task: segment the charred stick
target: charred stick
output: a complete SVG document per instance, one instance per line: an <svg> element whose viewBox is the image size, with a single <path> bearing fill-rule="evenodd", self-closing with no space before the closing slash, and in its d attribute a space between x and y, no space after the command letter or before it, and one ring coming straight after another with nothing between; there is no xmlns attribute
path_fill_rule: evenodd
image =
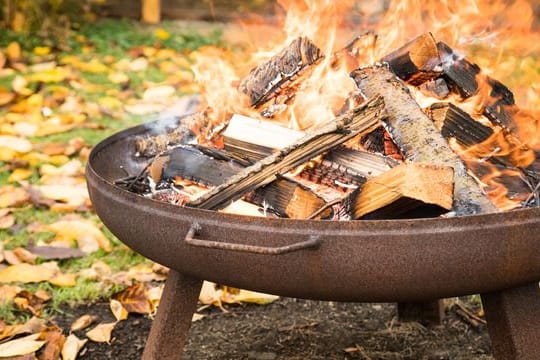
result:
<svg viewBox="0 0 540 360"><path fill-rule="evenodd" d="M441 62L436 42L431 33L426 33L414 39L398 49L384 57L381 61L388 64L393 73L403 80L412 85L417 86L440 75L439 67Z"/></svg>
<svg viewBox="0 0 540 360"><path fill-rule="evenodd" d="M384 108L384 102L380 96L376 96L365 104L341 116L322 128L305 136L297 142L271 155L249 167L232 177L225 183L207 192L194 201L188 204L188 206L206 209L219 209L250 191L270 183L280 174L284 174L311 159L327 151L334 146L341 144L359 135L373 130L385 115Z"/></svg>
<svg viewBox="0 0 540 360"><path fill-rule="evenodd" d="M414 100L403 82L383 66L360 69L353 72L352 76L366 97L380 94L384 97L388 116L383 121L388 131L406 159L413 162L436 164L454 167L454 209L458 215L497 212L496 208L488 199L477 183L469 174L466 167L437 129L433 123Z"/></svg>
<svg viewBox="0 0 540 360"><path fill-rule="evenodd" d="M323 57L321 50L310 40L305 37L300 37L292 42L289 46L273 57L265 63L261 64L251 71L249 75L240 82L239 90L248 95L253 107L258 107L277 95L287 83L291 82L303 72L311 66L319 62Z"/></svg>

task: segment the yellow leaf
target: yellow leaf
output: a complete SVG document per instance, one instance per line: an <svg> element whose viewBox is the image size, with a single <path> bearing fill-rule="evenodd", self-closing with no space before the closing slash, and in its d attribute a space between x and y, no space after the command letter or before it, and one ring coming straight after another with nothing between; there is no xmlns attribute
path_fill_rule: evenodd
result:
<svg viewBox="0 0 540 360"><path fill-rule="evenodd" d="M201 290L199 297L200 302L205 305L214 305L222 308L222 304L221 297L222 291L216 289L216 284L208 281L204 281Z"/></svg>
<svg viewBox="0 0 540 360"><path fill-rule="evenodd" d="M7 47L5 51L7 56L11 61L15 61L20 60L22 56L22 52L20 44L17 42L11 42Z"/></svg>
<svg viewBox="0 0 540 360"><path fill-rule="evenodd" d="M38 56L43 56L47 55L51 53L51 48L47 46L38 46L33 49L33 53Z"/></svg>
<svg viewBox="0 0 540 360"><path fill-rule="evenodd" d="M18 136L31 137L36 136L39 130L39 125L34 123L24 122L17 122L17 123L13 125L13 130Z"/></svg>
<svg viewBox="0 0 540 360"><path fill-rule="evenodd" d="M120 303L126 311L130 313L149 314L153 311L147 295L147 288L143 283L139 283L129 287L118 293L114 294L112 298ZM112 303L111 306L112 309Z"/></svg>
<svg viewBox="0 0 540 360"><path fill-rule="evenodd" d="M91 330L86 333L86 336L91 340L95 342L105 342L109 343L115 326L116 326L116 322L114 323L102 323L98 325Z"/></svg>
<svg viewBox="0 0 540 360"><path fill-rule="evenodd" d="M17 75L13 80L11 84L13 91L14 91L19 94L24 96L28 96L32 94L34 92L26 86L28 86L28 82L23 76Z"/></svg>
<svg viewBox="0 0 540 360"><path fill-rule="evenodd" d="M74 287L76 284L76 279L78 276L78 274L62 274L60 273L48 280L50 283L59 287Z"/></svg>
<svg viewBox="0 0 540 360"><path fill-rule="evenodd" d="M28 336L7 342L0 345L0 358L5 357L13 357L20 356L33 353L41 348L45 343L45 341L37 341L41 334L34 334Z"/></svg>
<svg viewBox="0 0 540 360"><path fill-rule="evenodd" d="M123 84L129 82L129 78L125 73L119 72L114 72L110 74L109 74L108 78L112 83L119 84Z"/></svg>
<svg viewBox="0 0 540 360"><path fill-rule="evenodd" d="M106 251L111 251L111 246L109 241L101 231L93 222L79 217L75 217L69 219L61 220L46 226L45 229L56 234L56 240L83 241L85 237L91 237L96 240L100 247Z"/></svg>
<svg viewBox="0 0 540 360"><path fill-rule="evenodd" d="M113 110L121 109L123 104L119 99L114 97L109 96L107 97L103 97L98 99L98 104L103 107Z"/></svg>
<svg viewBox="0 0 540 360"><path fill-rule="evenodd" d="M22 154L30 152L32 150L33 146L30 141L23 138L13 136L5 135L0 135L0 148L7 148Z"/></svg>
<svg viewBox="0 0 540 360"><path fill-rule="evenodd" d="M100 62L96 59L92 59L92 60L88 62L84 61L80 61L73 64L75 68L76 68L82 71L92 73L104 73L108 71L109 70L107 66Z"/></svg>
<svg viewBox="0 0 540 360"><path fill-rule="evenodd" d="M161 102L175 94L176 89L175 91L174 87L170 86L162 85L164 86L158 86L152 87L146 90L143 94L143 100L148 101L152 101Z"/></svg>
<svg viewBox="0 0 540 360"><path fill-rule="evenodd" d="M192 322L196 322L201 320L207 316L202 314L196 313L194 313L192 317Z"/></svg>
<svg viewBox="0 0 540 360"><path fill-rule="evenodd" d="M14 100L15 98L15 94L11 92L9 92L4 89L0 87L0 106L2 106L8 104Z"/></svg>
<svg viewBox="0 0 540 360"><path fill-rule="evenodd" d="M14 282L29 283L34 283L48 281L58 274L58 269L42 265L34 265L23 263L12 265L0 270L0 283L10 283Z"/></svg>
<svg viewBox="0 0 540 360"><path fill-rule="evenodd" d="M127 319L129 314L129 313L118 300L112 299L110 301L110 307L111 311L117 320L117 321L121 321Z"/></svg>
<svg viewBox="0 0 540 360"><path fill-rule="evenodd" d="M236 294L228 293L224 293L225 296L222 297L222 301L228 303L253 303L261 305L266 305L274 302L279 299L279 296L272 295L251 291L245 290L241 290Z"/></svg>
<svg viewBox="0 0 540 360"><path fill-rule="evenodd" d="M30 200L30 196L26 190L22 188L16 187L9 185L0 187L0 208L4 208L18 206L22 205Z"/></svg>
<svg viewBox="0 0 540 360"><path fill-rule="evenodd" d="M44 198L47 199L61 202L69 208L74 210L89 203L90 202L86 184L82 183L81 184L61 185L49 185L33 186L32 188L38 191L39 195Z"/></svg>
<svg viewBox="0 0 540 360"><path fill-rule="evenodd" d="M25 180L31 177L33 173L31 170L27 169L15 169L10 175L7 180L9 182L18 182L24 180Z"/></svg>
<svg viewBox="0 0 540 360"><path fill-rule="evenodd" d="M88 315L88 314L80 317L75 320L72 324L70 328L70 331L74 332L84 330L97 320L97 316Z"/></svg>
<svg viewBox="0 0 540 360"><path fill-rule="evenodd" d="M57 67L53 69L41 71L30 75L29 79L36 82L51 83L61 82L65 80L69 75L69 73L67 69L63 67Z"/></svg>
<svg viewBox="0 0 540 360"><path fill-rule="evenodd" d="M81 340L71 333L67 338L63 346L61 353L63 360L76 360L77 356L79 352L87 342L87 339Z"/></svg>
<svg viewBox="0 0 540 360"><path fill-rule="evenodd" d="M155 31L155 35L158 39L162 40L166 40L170 38L171 35L170 34L168 31L162 28L157 28Z"/></svg>

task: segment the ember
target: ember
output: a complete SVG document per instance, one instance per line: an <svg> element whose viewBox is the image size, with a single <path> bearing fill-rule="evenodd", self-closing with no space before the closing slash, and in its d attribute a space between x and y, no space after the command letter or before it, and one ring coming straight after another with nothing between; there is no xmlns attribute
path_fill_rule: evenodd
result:
<svg viewBox="0 0 540 360"><path fill-rule="evenodd" d="M149 197L192 207L219 210L240 199L259 207L262 213L294 218L356 219L374 217L351 205L361 203L350 199L369 199L380 206L369 210L380 218L422 217L437 217L444 211L417 211L440 204L435 195L423 196L423 186L410 186L407 192L387 203L388 193L403 181L415 183L423 172L391 170L401 163L420 163L427 169L450 167L449 179L437 177L445 187L434 185L428 193L449 192L453 206L443 206L447 216L486 213L539 205L540 161L536 158L540 148L537 133L538 121L533 114L519 108L512 92L480 67L429 33L424 33L392 51L404 37L390 29L389 21L398 19L400 24L412 17L402 16L405 9L424 9L419 17L450 44L455 44L480 31L494 9L467 2L456 4L467 20L450 16L451 9L434 2L418 5L414 0L395 2L380 23L380 33L368 32L345 45L339 45L349 19L343 15L353 8L352 2L324 4L281 0L284 11L284 38L279 40L275 50L256 51L245 66L232 66L233 56L213 47L199 53L194 70L204 89L201 112L183 119L178 127L149 138L137 138L138 155L151 162L143 174L119 182L130 189ZM413 208L396 205L404 196ZM354 130L347 124L358 120L362 125ZM368 185L384 179L383 189ZM187 145L189 139L197 139L198 146ZM409 179L399 179L394 174L408 174ZM516 2L515 7L529 8L525 3ZM446 16L451 19L444 23L436 20ZM463 37L456 37L457 28L464 33ZM504 29L497 36L506 40ZM403 23L407 30L418 27ZM193 183L187 192L185 181ZM365 66L379 58L377 65Z"/></svg>

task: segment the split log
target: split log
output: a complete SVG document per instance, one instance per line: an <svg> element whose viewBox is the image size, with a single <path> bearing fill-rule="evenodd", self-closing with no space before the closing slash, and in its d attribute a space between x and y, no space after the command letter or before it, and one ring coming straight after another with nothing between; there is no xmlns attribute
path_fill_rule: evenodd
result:
<svg viewBox="0 0 540 360"><path fill-rule="evenodd" d="M491 137L494 133L493 129L475 120L467 113L451 103L435 103L429 108L427 112L434 122L435 126L441 131L442 136L446 139L455 138L459 144L467 147L479 144Z"/></svg>
<svg viewBox="0 0 540 360"><path fill-rule="evenodd" d="M149 168L149 174L156 183L170 182L177 178L190 181L206 187L213 187L221 185L244 168L243 166L230 159L225 159L223 152L220 160L205 154L194 147L187 146L175 148L156 158ZM282 177L263 187L259 188L244 197L247 202L252 203L274 212L280 216L303 220L325 205L325 200L306 187L291 179ZM331 216L332 210L321 214L321 219Z"/></svg>
<svg viewBox="0 0 540 360"><path fill-rule="evenodd" d="M422 211L422 215L430 214L436 217L453 208L453 194L454 172L453 167L413 163L400 165L377 177L370 179L357 191L353 192L347 201L352 219L382 219L397 218L401 216L412 217L413 211L428 207L430 211Z"/></svg>
<svg viewBox="0 0 540 360"><path fill-rule="evenodd" d="M408 90L401 80L400 80L384 66L370 68L358 69L351 74L362 92L368 97L378 93L384 97L388 116L383 121L388 131L406 159L412 162L437 164L454 167L454 209L458 215L467 215L471 214L497 212L496 208L488 199L474 179L470 176L464 164L454 152L435 126L411 96Z"/></svg>
<svg viewBox="0 0 540 360"><path fill-rule="evenodd" d="M305 37L300 37L292 42L289 46L273 57L265 63L261 64L251 71L249 75L241 81L239 88L241 91L249 96L252 106L256 108L267 102L272 98L278 95L282 89L292 82L310 67L322 60L323 56L322 52L312 41Z"/></svg>
<svg viewBox="0 0 540 360"><path fill-rule="evenodd" d="M246 193L270 183L280 174L284 174L335 146L350 140L359 135L371 131L379 125L382 118L385 114L384 109L384 102L380 96L376 96L365 104L337 118L327 125L318 130L308 134L297 142L269 156L249 167L232 177L225 183L213 189L187 205L193 207L211 210L219 209L242 196Z"/></svg>
<svg viewBox="0 0 540 360"><path fill-rule="evenodd" d="M437 78L420 85L419 90L425 95L429 97L433 97L442 100L447 98L450 92L448 85L444 78Z"/></svg>
<svg viewBox="0 0 540 360"><path fill-rule="evenodd" d="M404 81L412 85L417 86L438 76L442 73L439 69L441 61L436 41L431 33L426 33L412 40L400 48L384 57L380 62L387 63L394 74Z"/></svg>
<svg viewBox="0 0 540 360"><path fill-rule="evenodd" d="M305 136L305 132L289 129L270 121L262 121L239 115L234 115L231 119L227 128L223 134L224 149L229 153L239 158L246 158L250 161L258 161L276 151L292 144ZM344 177L358 177L367 178L381 174L397 164L393 158L342 147L336 147L327 154L322 162L315 167L322 179L323 173L330 172L339 177L339 173ZM311 169L306 169L302 175L310 176L315 174L309 174Z"/></svg>

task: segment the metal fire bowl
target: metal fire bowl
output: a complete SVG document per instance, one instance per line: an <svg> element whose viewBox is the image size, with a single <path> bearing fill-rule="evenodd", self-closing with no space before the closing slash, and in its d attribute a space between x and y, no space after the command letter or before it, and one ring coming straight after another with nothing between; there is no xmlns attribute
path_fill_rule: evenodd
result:
<svg viewBox="0 0 540 360"><path fill-rule="evenodd" d="M139 126L121 132L103 141L92 150L87 168L88 187L95 210L106 226L125 244L146 257L188 276L237 287L291 297L337 301L380 302L417 301L497 291L540 280L540 207L504 213L444 219L333 222L261 218L233 215L176 206L148 199L114 186L114 180L139 172L146 164L134 158L133 137L148 133L148 126Z"/></svg>

